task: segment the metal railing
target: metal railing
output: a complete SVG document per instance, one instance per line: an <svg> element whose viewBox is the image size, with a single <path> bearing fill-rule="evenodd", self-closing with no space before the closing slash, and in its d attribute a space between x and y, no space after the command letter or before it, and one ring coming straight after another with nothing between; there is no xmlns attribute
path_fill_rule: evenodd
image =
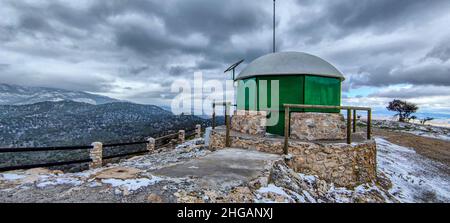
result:
<svg viewBox="0 0 450 223"><path fill-rule="evenodd" d="M367 111L367 139L371 140L371 123L372 109L368 107L343 106L331 106L315 105L293 104L284 104L285 111L284 140L284 154L288 154L289 139L290 131L290 109L296 108L301 109L328 109L347 110L347 123L346 127L347 133L347 144L352 144L352 135L351 137L352 131L356 133L356 111L358 110L363 111ZM352 126L352 110L353 112L353 129Z"/></svg>

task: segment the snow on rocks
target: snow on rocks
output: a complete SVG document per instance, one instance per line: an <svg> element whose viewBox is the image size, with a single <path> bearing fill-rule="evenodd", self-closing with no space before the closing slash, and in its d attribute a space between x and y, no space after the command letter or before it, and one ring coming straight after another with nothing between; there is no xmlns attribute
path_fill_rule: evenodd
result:
<svg viewBox="0 0 450 223"><path fill-rule="evenodd" d="M394 144L381 138L376 138L378 152L377 156L378 170L389 178L393 185L389 192L402 202L450 202L450 178L448 174L449 168L444 164L430 160L416 153L414 150Z"/></svg>
<svg viewBox="0 0 450 223"><path fill-rule="evenodd" d="M49 186L66 185L78 186L82 184L82 181L78 180L80 179L69 177L63 177L61 178L50 178L52 179L45 178L41 181L36 184L36 187L39 188L44 188Z"/></svg>
<svg viewBox="0 0 450 223"><path fill-rule="evenodd" d="M124 166L134 167L139 169L152 170L158 169L165 166L181 162L195 158L204 156L210 153L207 147L203 144L204 140L202 138L191 140L179 145L178 145L173 149L165 148L167 149L161 148L156 154L135 157L127 160L122 161L120 164Z"/></svg>
<svg viewBox="0 0 450 223"><path fill-rule="evenodd" d="M9 173L4 173L6 174L1 174L1 178L0 179L8 180L9 181L14 180L18 180L24 178L25 178L25 176L17 174Z"/></svg>
<svg viewBox="0 0 450 223"><path fill-rule="evenodd" d="M283 162L278 162L274 164L269 181L269 185L261 188L255 192L255 202L290 202L313 203L336 203L359 202L368 202L372 203L377 202L397 202L396 199L388 195L384 189L379 188L374 184L368 184L362 185L354 189L336 187L332 184L320 179L316 176L312 176L294 172Z"/></svg>
<svg viewBox="0 0 450 223"><path fill-rule="evenodd" d="M149 187L159 185L157 184L166 185L162 191L172 191L181 188L194 187L191 179L173 179L154 176L150 173L152 170L182 162L198 157L206 155L210 151L207 151L202 139L195 139L184 143L174 148L167 148L157 152L157 153L139 156L124 160L118 163L112 163L108 164L104 167L76 173L64 173L60 171L50 170L42 168L12 171L0 174L0 202L8 200L15 202L34 202L38 200L45 199L50 201L63 200L72 200L76 203L78 198L71 193L80 193L92 200L98 199L112 201L122 200L126 197L131 197L142 192L145 194ZM109 195L120 195L115 198ZM20 196L15 192L20 190ZM9 192L9 195L2 192Z"/></svg>
<svg viewBox="0 0 450 223"><path fill-rule="evenodd" d="M290 196L290 195L286 193L284 189L273 184L269 184L268 186L264 187L262 187L256 191L255 196L256 196L255 201L257 203L275 203L273 202L280 203L292 203L296 201Z"/></svg>
<svg viewBox="0 0 450 223"><path fill-rule="evenodd" d="M152 179L147 178L129 179L125 180L117 179L105 179L101 181L102 183L109 184L113 187L118 187L124 190L131 192L135 191L141 188L150 186L162 180L161 178L155 177L150 178Z"/></svg>

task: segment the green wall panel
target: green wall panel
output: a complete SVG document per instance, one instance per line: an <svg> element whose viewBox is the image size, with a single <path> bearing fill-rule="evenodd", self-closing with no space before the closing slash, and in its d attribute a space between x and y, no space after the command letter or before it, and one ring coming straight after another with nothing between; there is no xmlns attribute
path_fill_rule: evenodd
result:
<svg viewBox="0 0 450 223"><path fill-rule="evenodd" d="M339 106L341 102L341 81L336 78L331 78L316 76L305 76L305 89L304 100L305 104L314 105L322 105ZM305 111L312 112L332 112L336 113L341 111L338 110L322 109L308 109Z"/></svg>
<svg viewBox="0 0 450 223"><path fill-rule="evenodd" d="M283 111L279 111L281 112L276 112L280 115L279 116L278 124L274 126L267 126L266 132L267 131L268 133L284 136L284 118L285 112Z"/></svg>
<svg viewBox="0 0 450 223"><path fill-rule="evenodd" d="M279 135L284 135L284 109L283 104L300 104L323 105L330 105L339 106L341 103L341 80L336 78L330 78L317 76L301 75L293 75L291 76L262 76L255 78L246 79L238 82L237 95L237 103L238 109L247 110L264 110L259 100L263 98L259 93L258 86L260 86L263 80L267 81L267 105L272 110L271 96L272 85L271 80L279 80L279 118L277 126L267 126L267 132ZM330 112L339 113L339 110L329 110L308 109L307 112ZM300 109L294 109L293 111L305 111Z"/></svg>
<svg viewBox="0 0 450 223"><path fill-rule="evenodd" d="M237 94L237 98L236 102L237 104L237 108L243 110L256 110L257 108L257 85L256 78L251 78L239 81L238 80Z"/></svg>
<svg viewBox="0 0 450 223"><path fill-rule="evenodd" d="M272 84L271 81L278 80L279 82L279 110L284 112L284 108L283 104L304 104L304 93L303 89L304 81L304 76L296 75L298 76L263 76L257 78L258 86L262 86L260 85L261 80L266 80L268 88L267 92L268 104L269 108L272 108L271 99ZM258 104L258 110L262 109L259 102ZM258 90L258 102L260 97Z"/></svg>

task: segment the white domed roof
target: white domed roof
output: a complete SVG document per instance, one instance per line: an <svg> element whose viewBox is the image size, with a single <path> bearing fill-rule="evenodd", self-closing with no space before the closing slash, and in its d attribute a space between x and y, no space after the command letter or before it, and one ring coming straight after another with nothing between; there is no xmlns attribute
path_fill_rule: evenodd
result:
<svg viewBox="0 0 450 223"><path fill-rule="evenodd" d="M342 73L339 71L332 65L326 61L316 56L301 52L280 52L266 55L258 58L252 62L237 76L236 80L246 79L246 78L258 76L285 75L291 75L306 74L319 76L340 78L341 80L345 79Z"/></svg>

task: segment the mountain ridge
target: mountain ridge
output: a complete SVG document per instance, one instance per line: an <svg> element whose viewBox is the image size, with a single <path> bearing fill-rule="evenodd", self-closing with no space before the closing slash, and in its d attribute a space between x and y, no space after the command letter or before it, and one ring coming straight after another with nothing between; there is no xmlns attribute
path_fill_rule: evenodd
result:
<svg viewBox="0 0 450 223"><path fill-rule="evenodd" d="M78 102L82 102L95 105L117 102L123 102L123 101L109 97L85 92L83 91L74 91L62 89L55 88L41 87L32 87L0 83L0 105L22 105L33 104L46 101L51 101L55 102L60 101L66 101L68 100Z"/></svg>
<svg viewBox="0 0 450 223"><path fill-rule="evenodd" d="M127 102L116 102L98 105L71 101L50 102L46 101L28 105L0 105L0 146L10 147L31 146L60 146L84 144L89 144L96 141L107 142L118 142L140 140L170 132L186 129L194 128L196 124L210 125L210 121L193 115L176 115L155 105L144 105Z"/></svg>

